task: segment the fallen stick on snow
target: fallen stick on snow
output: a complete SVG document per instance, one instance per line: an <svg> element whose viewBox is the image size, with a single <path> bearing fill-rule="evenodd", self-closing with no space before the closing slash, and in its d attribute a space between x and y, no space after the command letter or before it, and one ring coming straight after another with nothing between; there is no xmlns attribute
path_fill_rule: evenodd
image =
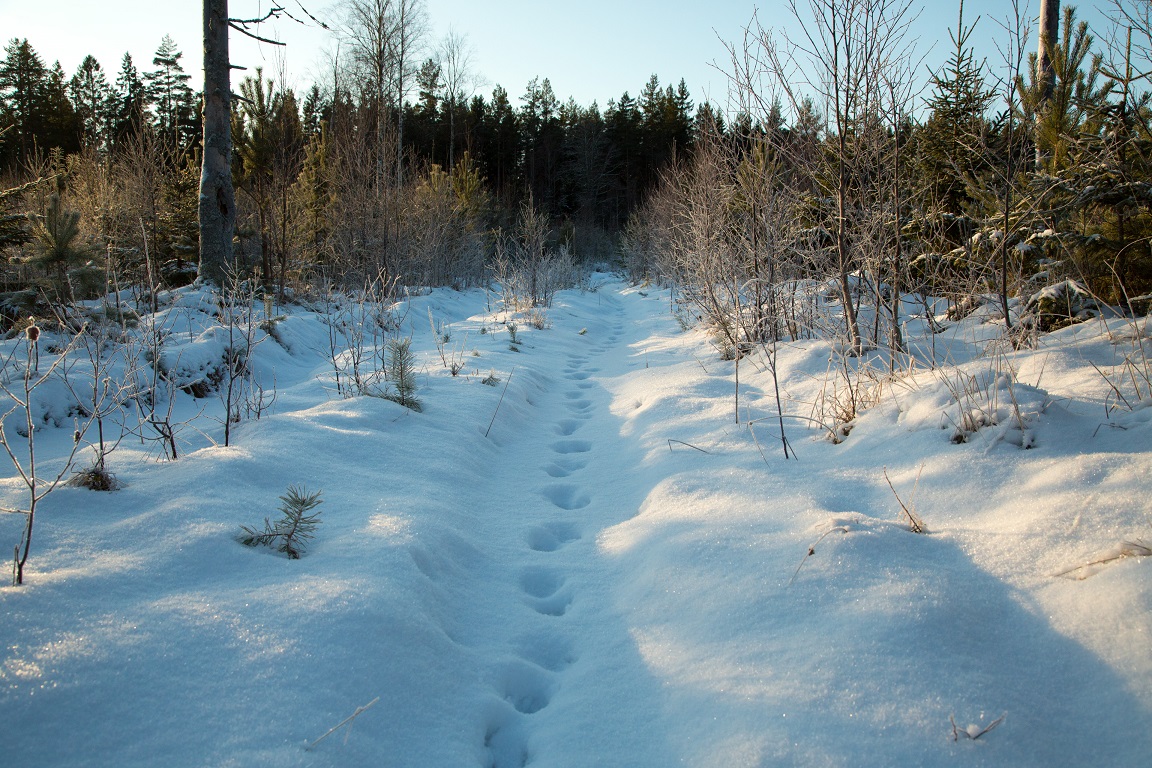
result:
<svg viewBox="0 0 1152 768"><path fill-rule="evenodd" d="M501 406L507 389L513 374L514 374L515 368L513 368L510 372L504 388L502 391L500 398L489 425L484 435L487 438L494 423L497 414Z"/></svg>
<svg viewBox="0 0 1152 768"><path fill-rule="evenodd" d="M674 439L668 439L668 444L670 452L674 452L672 448L672 444L675 443L683 445L705 454L710 454L710 452L704 449L698 447L689 443L680 440Z"/></svg>
<svg viewBox="0 0 1152 768"><path fill-rule="evenodd" d="M305 747L305 751L310 751L317 745L337 730L346 724L350 724L361 714L370 708L379 701L380 697L377 697L367 704L357 708L351 715L330 729L324 734L309 745Z"/></svg>

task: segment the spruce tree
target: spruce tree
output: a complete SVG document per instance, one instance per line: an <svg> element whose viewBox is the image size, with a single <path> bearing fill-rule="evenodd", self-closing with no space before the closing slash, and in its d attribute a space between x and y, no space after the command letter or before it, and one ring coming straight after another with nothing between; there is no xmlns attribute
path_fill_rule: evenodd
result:
<svg viewBox="0 0 1152 768"><path fill-rule="evenodd" d="M144 78L147 98L155 107L158 131L162 139L169 147L176 148L188 134L186 127L193 119L192 90L188 84L192 77L185 73L180 61L183 55L169 35L165 35L154 55L152 62L156 69L145 73Z"/></svg>
<svg viewBox="0 0 1152 768"><path fill-rule="evenodd" d="M116 145L121 146L132 136L140 132L146 123L147 92L130 54L124 53L114 92L113 140Z"/></svg>
<svg viewBox="0 0 1152 768"><path fill-rule="evenodd" d="M69 93L81 127L83 145L102 151L107 149L107 142L110 125L110 106L112 91L102 66L92 55L87 55L69 82Z"/></svg>
<svg viewBox="0 0 1152 768"><path fill-rule="evenodd" d="M26 39L12 39L5 49L5 58L0 64L0 116L4 123L11 126L0 148L0 157L6 165L27 160L39 142L38 132L41 128L42 100L48 72L42 60Z"/></svg>
<svg viewBox="0 0 1152 768"><path fill-rule="evenodd" d="M38 143L45 149L59 149L66 155L75 153L80 149L83 130L81 122L68 95L68 80L58 60L49 71L44 81L43 89L37 112Z"/></svg>
<svg viewBox="0 0 1152 768"><path fill-rule="evenodd" d="M926 188L930 208L951 218L967 213L972 200L968 190L968 180L980 171L980 150L988 142L989 124L986 116L994 98L994 91L987 86L983 60L977 61L970 41L976 25L965 25L961 2L957 29L949 31L953 46L951 55L941 70L932 74L932 93L927 102L929 117L917 134L919 173ZM952 242L957 245L957 233L952 232Z"/></svg>

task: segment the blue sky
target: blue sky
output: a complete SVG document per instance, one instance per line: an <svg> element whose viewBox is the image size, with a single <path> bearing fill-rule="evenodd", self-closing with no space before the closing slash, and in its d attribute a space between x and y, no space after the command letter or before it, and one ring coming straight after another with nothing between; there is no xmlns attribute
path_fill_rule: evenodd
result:
<svg viewBox="0 0 1152 768"><path fill-rule="evenodd" d="M474 61L487 83L484 93L501 83L516 103L531 77L548 77L560 98L574 97L583 105L595 100L602 106L626 90L635 96L653 73L666 85L684 78L696 102L726 103L726 79L711 63L724 64L727 55L722 41L738 39L757 5L764 26L791 25L782 0L647 1L583 0L580 4L519 0L427 0L432 42L439 39L451 28L467 35L475 50ZM26 38L49 64L58 59L70 75L87 53L95 55L113 80L124 52L130 52L139 70L149 69L154 51L165 33L171 35L184 53L185 70L199 80L201 36L201 3L197 0L118 0L108 3L85 0L57 0L45 6L25 0L0 0L0 34L5 44L13 37ZM334 46L328 33L286 21L265 25L265 32L290 43L282 53L290 83L300 88L323 76L323 50ZM956 23L956 0L924 0L925 9L915 28L923 52L936 45L925 61L938 64L948 52L948 28ZM280 54L272 46L252 44L233 34L233 62L249 67L264 66L267 75L281 70ZM983 44L998 30L990 18L1003 15L1004 0L966 0L966 18L985 15L978 28ZM269 0L230 0L232 16L260 16L270 5ZM311 13L326 19L333 15L331 0L301 0ZM1078 3L1084 17L1094 22L1093 6L1108 6L1107 0ZM283 4L299 17L297 0L283 0ZM997 57L991 45L982 55ZM1033 14L1040 0L1030 1Z"/></svg>

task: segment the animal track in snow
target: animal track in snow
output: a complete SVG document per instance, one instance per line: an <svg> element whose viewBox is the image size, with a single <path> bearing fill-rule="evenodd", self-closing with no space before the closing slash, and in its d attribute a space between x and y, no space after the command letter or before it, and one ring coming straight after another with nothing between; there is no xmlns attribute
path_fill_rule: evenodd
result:
<svg viewBox="0 0 1152 768"><path fill-rule="evenodd" d="M567 404L569 409L575 412L580 412L589 410L592 406L591 400L583 399L585 400L576 400Z"/></svg>
<svg viewBox="0 0 1152 768"><path fill-rule="evenodd" d="M532 567L524 570L520 578L521 589L527 594L536 598L546 598L552 596L563 586L565 579L554 569L543 567Z"/></svg>
<svg viewBox="0 0 1152 768"><path fill-rule="evenodd" d="M554 452L562 455L578 453L586 453L592 450L592 441L575 439L563 440L553 443L551 447Z"/></svg>
<svg viewBox="0 0 1152 768"><path fill-rule="evenodd" d="M553 504L561 509L568 510L574 510L586 507L591 503L590 497L582 491L580 486L564 484L557 484L546 487L541 494Z"/></svg>
<svg viewBox="0 0 1152 768"><path fill-rule="evenodd" d="M573 419L566 419L558 422L554 429L557 434L565 437L570 436L583 426L581 421Z"/></svg>
<svg viewBox="0 0 1152 768"><path fill-rule="evenodd" d="M556 593L546 598L538 599L531 602L532 607L539 613L543 615L557 617L563 616L567 611L573 600L572 596L563 590L558 590Z"/></svg>
<svg viewBox="0 0 1152 768"><path fill-rule="evenodd" d="M565 397L570 400L574 400L583 397L584 393L578 389L570 391L564 393Z"/></svg>
<svg viewBox="0 0 1152 768"><path fill-rule="evenodd" d="M590 373L582 371L578 372L574 372L566 374L566 378L570 380L574 380L578 381L588 379L591 375Z"/></svg>
<svg viewBox="0 0 1152 768"><path fill-rule="evenodd" d="M545 467L544 470L550 476L556 478L564 478L581 469L587 466L587 462L579 459L560 459Z"/></svg>
<svg viewBox="0 0 1152 768"><path fill-rule="evenodd" d="M503 698L511 704L515 710L525 715L531 715L545 708L550 702L553 692L554 685L546 671L535 665L522 660L517 660L508 664L501 675L500 686Z"/></svg>
<svg viewBox="0 0 1152 768"><path fill-rule="evenodd" d="M579 389L584 390L590 389L594 387L596 383L588 381L584 381L577 385Z"/></svg>
<svg viewBox="0 0 1152 768"><path fill-rule="evenodd" d="M514 643L522 658L546 670L553 672L560 672L572 665L578 659L572 643L568 638L557 635L549 630L545 630L536 633L524 635Z"/></svg>
<svg viewBox="0 0 1152 768"><path fill-rule="evenodd" d="M545 525L537 526L529 530L527 534L527 542L530 549L539 552L554 552L566 544L579 539L580 535L575 525L570 523L557 522Z"/></svg>
<svg viewBox="0 0 1152 768"><path fill-rule="evenodd" d="M416 566L424 576L433 581L438 580L443 574L444 569L443 564L438 558L426 550L422 547L411 547L408 552Z"/></svg>
<svg viewBox="0 0 1152 768"><path fill-rule="evenodd" d="M485 764L485 768L524 768L528 763L528 756L524 738L518 724L512 723L491 723L486 730L483 744L488 751L488 760Z"/></svg>

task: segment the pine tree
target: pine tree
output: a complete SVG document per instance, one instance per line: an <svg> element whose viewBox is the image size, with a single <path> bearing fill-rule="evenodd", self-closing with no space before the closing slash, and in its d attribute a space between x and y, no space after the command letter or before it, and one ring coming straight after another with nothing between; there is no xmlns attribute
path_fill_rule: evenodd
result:
<svg viewBox="0 0 1152 768"><path fill-rule="evenodd" d="M927 189L929 207L942 214L953 217L967 213L972 201L968 188L969 179L980 171L980 148L987 144L990 127L986 116L995 94L986 84L984 61L977 61L970 42L975 26L965 26L961 2L957 29L949 32L953 45L952 53L942 69L932 74L932 94L926 103L931 113L917 134L919 175ZM953 245L958 244L958 233L952 232Z"/></svg>
<svg viewBox="0 0 1152 768"><path fill-rule="evenodd" d="M1030 82L1018 84L1024 113L1034 118L1033 138L1036 146L1037 169L1049 174L1056 174L1069 165L1073 145L1086 128L1085 121L1090 114L1097 113L1112 83L1098 84L1102 57L1091 54L1094 39L1086 22L1076 22L1075 7L1065 7L1063 15L1063 29L1059 43L1049 47L1047 67L1041 68L1033 56Z"/></svg>
<svg viewBox="0 0 1152 768"><path fill-rule="evenodd" d="M486 139L487 150L483 155L484 174L494 185L498 195L508 204L519 190L520 171L521 122L510 102L508 92L498 84L493 91L491 103L485 113L480 132Z"/></svg>
<svg viewBox="0 0 1152 768"><path fill-rule="evenodd" d="M38 134L42 126L42 100L48 72L42 60L26 39L12 39L5 49L5 58L0 64L0 117L4 124L12 126L4 138L5 142L0 148L3 153L0 158L4 163L23 162L29 158L39 142Z"/></svg>
<svg viewBox="0 0 1152 768"><path fill-rule="evenodd" d="M102 67L93 55L87 55L69 82L69 92L81 127L83 145L92 147L100 151L106 150L111 121L110 106L112 91Z"/></svg>
<svg viewBox="0 0 1152 768"><path fill-rule="evenodd" d="M188 84L192 77L185 73L180 61L183 55L169 35L165 35L155 53L152 63L157 69L145 73L144 77L147 100L155 106L158 131L163 141L170 147L176 148L186 131L181 130L193 120L192 91Z"/></svg>
<svg viewBox="0 0 1152 768"><path fill-rule="evenodd" d="M113 115L113 142L120 147L132 136L140 132L146 124L147 92L130 55L125 53L115 85Z"/></svg>
<svg viewBox="0 0 1152 768"><path fill-rule="evenodd" d="M317 136L321 130L321 122L326 119L326 115L330 112L329 106L325 104L319 85L313 84L304 100L301 110L302 128L306 139L311 139Z"/></svg>
<svg viewBox="0 0 1152 768"><path fill-rule="evenodd" d="M80 150L83 130L81 122L68 95L68 80L58 60L49 71L44 83L43 92L38 106L39 144L46 149L59 149L66 155L75 153Z"/></svg>
<svg viewBox="0 0 1152 768"><path fill-rule="evenodd" d="M528 84L525 94L521 97L522 107L519 114L525 182L532 195L545 209L552 210L555 206L557 186L557 175L563 138L563 132L559 117L559 102L548 79L533 78Z"/></svg>
<svg viewBox="0 0 1152 768"><path fill-rule="evenodd" d="M306 146L302 168L293 185L292 193L301 214L297 224L297 231L300 237L305 263L320 265L324 263L327 250L325 246L331 229L331 219L334 200L330 175L329 136L327 123L321 123L317 132L312 134Z"/></svg>
<svg viewBox="0 0 1152 768"><path fill-rule="evenodd" d="M66 284L68 269L84 260L87 255L87 248L79 241L80 227L80 212L64 209L59 195L54 193L50 197L48 208L44 215L38 217L32 232L33 240L32 256L30 261L53 275L61 289Z"/></svg>
<svg viewBox="0 0 1152 768"><path fill-rule="evenodd" d="M275 117L276 90L273 81L264 79L262 69L257 67L255 77L244 78L240 87L242 99L240 108L233 113L234 158L239 172L235 173L237 189L242 190L251 198L256 207L261 241L262 273L265 285L271 285L273 279L271 234L270 230L272 182L274 158L279 139Z"/></svg>
<svg viewBox="0 0 1152 768"><path fill-rule="evenodd" d="M625 91L617 102L610 101L605 111L606 135L614 151L615 160L614 173L617 179L616 192L612 205L614 218L617 225L623 225L632 210L639 205L643 188L640 182L643 175L642 134L641 115L629 93Z"/></svg>
<svg viewBox="0 0 1152 768"><path fill-rule="evenodd" d="M390 393L387 397L400 405L417 412L422 411L422 406L416 396L417 387L415 381L415 357L411 349L411 337L391 340L388 347L389 356L388 369L389 378L392 382L395 389L395 393Z"/></svg>

